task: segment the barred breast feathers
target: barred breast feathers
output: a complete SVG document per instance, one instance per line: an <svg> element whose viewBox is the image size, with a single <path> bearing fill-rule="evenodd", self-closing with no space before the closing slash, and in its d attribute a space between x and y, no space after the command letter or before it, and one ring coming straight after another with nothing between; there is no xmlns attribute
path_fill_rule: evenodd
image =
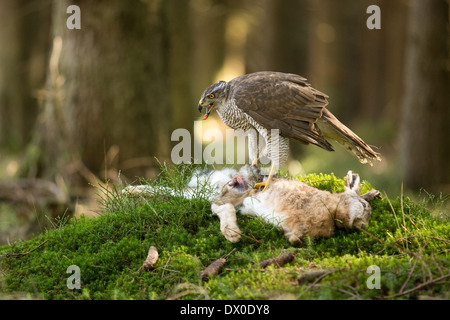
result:
<svg viewBox="0 0 450 320"><path fill-rule="evenodd" d="M234 99L230 99L224 103L217 111L222 121L228 126L236 130L240 129L246 131L254 127L251 124L247 119L246 114L237 107L235 103Z"/></svg>

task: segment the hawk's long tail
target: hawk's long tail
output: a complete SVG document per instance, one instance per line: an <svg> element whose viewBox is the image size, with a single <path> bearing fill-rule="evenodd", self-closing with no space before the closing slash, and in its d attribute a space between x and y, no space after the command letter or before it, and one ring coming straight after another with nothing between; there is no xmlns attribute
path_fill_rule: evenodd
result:
<svg viewBox="0 0 450 320"><path fill-rule="evenodd" d="M331 112L324 108L322 117L316 123L325 138L337 141L341 145L358 159L359 162L372 164L372 160L376 160L381 161L380 154L373 151L371 147L337 119Z"/></svg>

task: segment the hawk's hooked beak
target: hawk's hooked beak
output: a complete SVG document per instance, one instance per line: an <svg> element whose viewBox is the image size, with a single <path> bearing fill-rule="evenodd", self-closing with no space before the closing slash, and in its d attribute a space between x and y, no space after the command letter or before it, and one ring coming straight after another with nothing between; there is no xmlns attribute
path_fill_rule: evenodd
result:
<svg viewBox="0 0 450 320"><path fill-rule="evenodd" d="M210 103L210 104L206 106L206 112L204 118L201 120L206 120L208 118L211 111L214 106L214 103ZM204 101L200 101L198 105L198 109L201 114L203 107L205 103Z"/></svg>

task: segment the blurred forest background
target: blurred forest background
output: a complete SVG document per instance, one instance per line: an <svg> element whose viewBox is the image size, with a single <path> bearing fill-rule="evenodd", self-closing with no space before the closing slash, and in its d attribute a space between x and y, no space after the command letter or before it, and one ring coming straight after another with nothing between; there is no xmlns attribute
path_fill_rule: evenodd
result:
<svg viewBox="0 0 450 320"><path fill-rule="evenodd" d="M448 195L450 189L449 32L449 3L445 0L180 0L0 0L0 244L44 230L55 217L95 212L97 186L109 181L117 185L119 176L124 183L138 182L138 176L150 179L157 177L159 165L155 159L170 162L171 149L179 142L171 141L171 133L179 127L194 132L194 121L202 119L196 107L201 94L208 85L219 80L228 80L245 73L266 70L296 73L307 78L313 87L329 95L329 109L344 123L382 154L383 160L372 167L361 165L341 147L332 154L313 146L291 143L291 159L286 169L292 174L331 172L342 178L350 168L393 198L403 193ZM368 30L366 23L371 14L365 12L370 5L378 5L381 10L381 29ZM68 29L66 23L72 13L66 13L69 5L78 5L81 11L81 29ZM204 129L227 129L216 115L201 123Z"/></svg>

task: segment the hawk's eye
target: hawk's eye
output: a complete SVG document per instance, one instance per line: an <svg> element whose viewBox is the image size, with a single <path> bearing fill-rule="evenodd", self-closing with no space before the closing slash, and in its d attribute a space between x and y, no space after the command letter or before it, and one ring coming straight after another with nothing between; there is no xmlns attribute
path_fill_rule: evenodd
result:
<svg viewBox="0 0 450 320"><path fill-rule="evenodd" d="M216 96L214 94L210 94L209 97L211 99L212 99Z"/></svg>

